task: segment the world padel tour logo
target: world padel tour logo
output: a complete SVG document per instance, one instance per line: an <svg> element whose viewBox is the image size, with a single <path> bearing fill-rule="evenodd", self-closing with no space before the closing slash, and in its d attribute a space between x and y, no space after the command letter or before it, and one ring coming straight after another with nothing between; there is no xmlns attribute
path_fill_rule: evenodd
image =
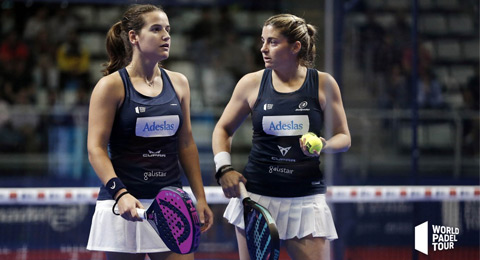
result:
<svg viewBox="0 0 480 260"><path fill-rule="evenodd" d="M455 227L451 227L436 225L431 225L431 233L429 229L428 221L427 221L415 227L415 249L423 254L428 255L429 249L429 234L431 234L431 246L432 244L433 251L451 250L455 248L455 242L457 242L457 235L459 235L459 228Z"/></svg>

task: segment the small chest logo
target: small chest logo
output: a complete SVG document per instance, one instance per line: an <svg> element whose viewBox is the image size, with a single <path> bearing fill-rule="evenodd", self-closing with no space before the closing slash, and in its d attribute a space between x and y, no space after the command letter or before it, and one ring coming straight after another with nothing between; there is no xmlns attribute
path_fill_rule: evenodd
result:
<svg viewBox="0 0 480 260"><path fill-rule="evenodd" d="M298 106L298 108L294 111L310 111L310 110L308 107L307 109L308 103L307 101L302 101Z"/></svg>
<svg viewBox="0 0 480 260"><path fill-rule="evenodd" d="M143 154L143 157L148 158L156 157L160 157L162 158L166 157L166 154L162 154L161 151L161 150L156 151L148 150L148 153Z"/></svg>
<svg viewBox="0 0 480 260"><path fill-rule="evenodd" d="M282 147L278 145L277 146L279 149L283 157L284 156L285 156L291 148L292 147Z"/></svg>
<svg viewBox="0 0 480 260"><path fill-rule="evenodd" d="M135 111L137 114L144 113L146 111L146 107L137 106L136 108L135 106Z"/></svg>
<svg viewBox="0 0 480 260"><path fill-rule="evenodd" d="M273 104L266 104L268 103L264 104L263 108L265 111L273 109Z"/></svg>

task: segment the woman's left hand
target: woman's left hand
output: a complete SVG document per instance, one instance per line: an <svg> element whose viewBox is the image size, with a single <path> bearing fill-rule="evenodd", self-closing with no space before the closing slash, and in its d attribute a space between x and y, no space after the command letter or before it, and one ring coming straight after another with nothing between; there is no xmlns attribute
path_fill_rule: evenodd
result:
<svg viewBox="0 0 480 260"><path fill-rule="evenodd" d="M212 211L209 207L205 200L199 200L196 205L196 209L199 215L199 217L201 224L201 232L203 233L210 229L213 224L214 220L214 216Z"/></svg>
<svg viewBox="0 0 480 260"><path fill-rule="evenodd" d="M300 146L304 155L308 156L309 157L319 157L321 152L322 151L318 151L314 150L314 153L310 153L307 148L305 144L306 142L304 137L300 137L299 140ZM319 137L323 144L322 147L323 150L325 147L327 142L326 141L323 137Z"/></svg>

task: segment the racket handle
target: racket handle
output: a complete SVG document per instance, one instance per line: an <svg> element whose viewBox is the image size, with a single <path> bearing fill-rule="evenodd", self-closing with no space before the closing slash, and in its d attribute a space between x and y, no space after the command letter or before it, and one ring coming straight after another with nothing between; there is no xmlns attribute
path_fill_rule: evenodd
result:
<svg viewBox="0 0 480 260"><path fill-rule="evenodd" d="M147 210L138 208L136 209L138 216L139 214L139 217L143 219L147 219L146 212L146 211Z"/></svg>
<svg viewBox="0 0 480 260"><path fill-rule="evenodd" d="M248 193L247 192L246 188L243 182L239 182L240 196L242 200L249 197Z"/></svg>

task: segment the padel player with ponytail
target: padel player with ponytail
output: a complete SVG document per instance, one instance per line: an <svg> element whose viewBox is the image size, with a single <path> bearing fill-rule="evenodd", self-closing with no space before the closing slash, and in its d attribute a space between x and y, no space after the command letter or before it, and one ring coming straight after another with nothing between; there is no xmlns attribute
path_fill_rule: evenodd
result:
<svg viewBox="0 0 480 260"><path fill-rule="evenodd" d="M200 170L198 151L193 139L190 118L190 94L188 82L184 75L161 68L160 62L168 58L171 46L170 37L170 25L167 15L161 8L151 5L133 5L125 13L122 20L113 25L109 31L106 39L109 61L104 72L105 76L99 80L92 93L89 111L88 136L88 153L91 164L103 184L100 190L92 223L87 249L106 252L107 259L145 259L146 253L151 260L162 259L194 259L193 254L177 254L169 250L147 221L141 221L135 208L147 208L162 187L169 186L181 187L181 164L197 201L196 207L205 232L213 224L213 214L206 201Z"/></svg>

